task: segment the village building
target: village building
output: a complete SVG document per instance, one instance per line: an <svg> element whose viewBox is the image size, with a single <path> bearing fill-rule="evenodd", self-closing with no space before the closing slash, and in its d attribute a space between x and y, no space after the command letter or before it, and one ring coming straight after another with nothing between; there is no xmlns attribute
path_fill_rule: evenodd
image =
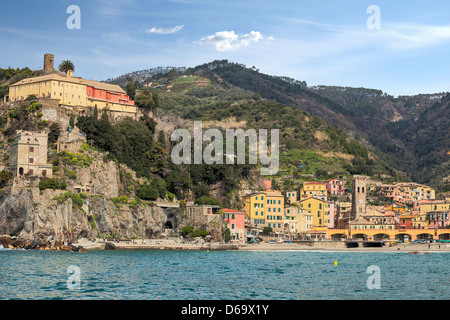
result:
<svg viewBox="0 0 450 320"><path fill-rule="evenodd" d="M345 188L344 183L342 180L338 179L330 179L324 181L327 190L330 195L344 195L345 191Z"/></svg>
<svg viewBox="0 0 450 320"><path fill-rule="evenodd" d="M246 240L246 230L245 226L246 218L246 213L242 211L238 211L230 209L225 208L221 210L223 211L224 226L230 230L231 239L231 243L244 244Z"/></svg>
<svg viewBox="0 0 450 320"><path fill-rule="evenodd" d="M14 175L19 176L29 175L30 176L37 176L52 177L52 164L47 163L48 136L46 132L37 132L18 130L15 135L14 140L11 146L10 151L11 155L10 160L10 168Z"/></svg>
<svg viewBox="0 0 450 320"><path fill-rule="evenodd" d="M300 190L300 200L307 199L305 198L312 197L316 197L321 199L325 201L327 200L327 191L326 184L321 182L315 181L311 181L309 182L305 182L304 181L303 186Z"/></svg>

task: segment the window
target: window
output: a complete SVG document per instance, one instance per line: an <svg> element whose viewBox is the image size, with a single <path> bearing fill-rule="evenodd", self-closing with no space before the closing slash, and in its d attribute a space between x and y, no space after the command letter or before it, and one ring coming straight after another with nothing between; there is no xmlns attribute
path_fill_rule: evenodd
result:
<svg viewBox="0 0 450 320"><path fill-rule="evenodd" d="M232 219L235 219L235 215L233 213L232 215Z"/></svg>
<svg viewBox="0 0 450 320"><path fill-rule="evenodd" d="M255 200L258 200L258 197L256 195Z"/></svg>
<svg viewBox="0 0 450 320"><path fill-rule="evenodd" d="M281 200L278 200L278 204L281 204Z"/></svg>
<svg viewBox="0 0 450 320"><path fill-rule="evenodd" d="M29 163L34 163L34 159L33 158L29 158Z"/></svg>
<svg viewBox="0 0 450 320"><path fill-rule="evenodd" d="M264 200L264 196L261 196L261 200Z"/></svg>
<svg viewBox="0 0 450 320"><path fill-rule="evenodd" d="M29 146L31 147L29 147L29 152L34 152L34 147Z"/></svg>
<svg viewBox="0 0 450 320"><path fill-rule="evenodd" d="M235 228L235 224L231 224L231 229L234 229Z"/></svg>

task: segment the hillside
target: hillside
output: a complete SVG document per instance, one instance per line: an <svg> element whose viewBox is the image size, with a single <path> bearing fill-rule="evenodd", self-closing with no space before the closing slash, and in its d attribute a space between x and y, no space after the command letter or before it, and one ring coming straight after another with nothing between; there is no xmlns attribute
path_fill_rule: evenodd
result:
<svg viewBox="0 0 450 320"><path fill-rule="evenodd" d="M346 134L344 130L330 126L322 119L292 106L287 106L281 103L262 98L260 94L236 87L217 77L210 77L211 83L203 86L186 86L176 79L166 86L154 89L158 94L160 106L159 115L172 114L189 121L202 120L205 127L217 127L223 130L229 128L280 129L280 169L274 180L283 188L296 188L304 181L316 179L325 179L337 177L348 177L352 174L363 174L372 175L380 180L391 181L402 175L400 171L395 171L360 143ZM160 79L162 83L168 79Z"/></svg>
<svg viewBox="0 0 450 320"><path fill-rule="evenodd" d="M285 77L279 77L262 74L256 69L223 60L210 63L188 69L185 73L222 81L223 86L236 87L259 95L263 98L281 103L287 106L295 107L321 118L331 126L343 129L363 144L381 159L398 170L404 171L412 180L434 186L443 190L447 188L445 178L449 176L447 151L450 150L450 143L448 139L448 119L449 109L447 92L430 95L402 96L395 98L375 89L334 87L326 86L308 87L306 83ZM441 138L440 143L426 143L432 136ZM439 122L439 127L430 123L431 119ZM403 126L408 127L407 131L399 129ZM423 134L432 131L432 135ZM424 141L427 146L425 150Z"/></svg>

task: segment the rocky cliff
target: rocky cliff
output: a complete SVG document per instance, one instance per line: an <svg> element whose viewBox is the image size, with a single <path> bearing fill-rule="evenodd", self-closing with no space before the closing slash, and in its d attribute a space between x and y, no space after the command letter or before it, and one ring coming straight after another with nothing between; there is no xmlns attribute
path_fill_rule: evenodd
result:
<svg viewBox="0 0 450 320"><path fill-rule="evenodd" d="M179 222L176 217L178 210L171 210L147 204L139 204L132 207L123 204L118 207L112 200L101 196L90 196L85 200L82 208L73 205L73 200L69 197L62 203L57 198L64 195L66 191L49 189L41 191L38 187L19 188L12 192L13 188L5 188L0 194L0 234L15 236L27 239L52 239L62 241L74 240L79 238L110 237L133 238L155 238L161 236L164 232L167 221L171 221L171 227Z"/></svg>

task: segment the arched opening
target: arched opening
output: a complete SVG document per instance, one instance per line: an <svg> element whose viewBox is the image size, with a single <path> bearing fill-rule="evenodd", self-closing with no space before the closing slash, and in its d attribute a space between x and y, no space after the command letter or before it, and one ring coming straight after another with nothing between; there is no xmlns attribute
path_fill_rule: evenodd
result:
<svg viewBox="0 0 450 320"><path fill-rule="evenodd" d="M413 238L412 237L410 234L406 234L407 233L403 234L397 234L394 238L400 242L404 242L409 241Z"/></svg>
<svg viewBox="0 0 450 320"><path fill-rule="evenodd" d="M343 239L345 239L348 237L345 234L341 233L335 233L337 234L332 234L331 236L331 240L335 241L339 241Z"/></svg>
<svg viewBox="0 0 450 320"><path fill-rule="evenodd" d="M423 234L418 234L417 236L417 240L422 240L433 239L433 235L428 233L421 233Z"/></svg>
<svg viewBox="0 0 450 320"><path fill-rule="evenodd" d="M164 226L165 229L173 229L173 225L171 221L167 221Z"/></svg>
<svg viewBox="0 0 450 320"><path fill-rule="evenodd" d="M376 234L373 236L373 240L376 241L389 240L390 238L391 237L387 234Z"/></svg>
<svg viewBox="0 0 450 320"><path fill-rule="evenodd" d="M359 233L360 234L356 234L352 235L352 239L355 240L365 240L367 239L367 235Z"/></svg>
<svg viewBox="0 0 450 320"><path fill-rule="evenodd" d="M443 233L439 235L439 240L450 240L450 233Z"/></svg>
<svg viewBox="0 0 450 320"><path fill-rule="evenodd" d="M23 167L20 167L19 170L19 175L24 175L24 171Z"/></svg>

